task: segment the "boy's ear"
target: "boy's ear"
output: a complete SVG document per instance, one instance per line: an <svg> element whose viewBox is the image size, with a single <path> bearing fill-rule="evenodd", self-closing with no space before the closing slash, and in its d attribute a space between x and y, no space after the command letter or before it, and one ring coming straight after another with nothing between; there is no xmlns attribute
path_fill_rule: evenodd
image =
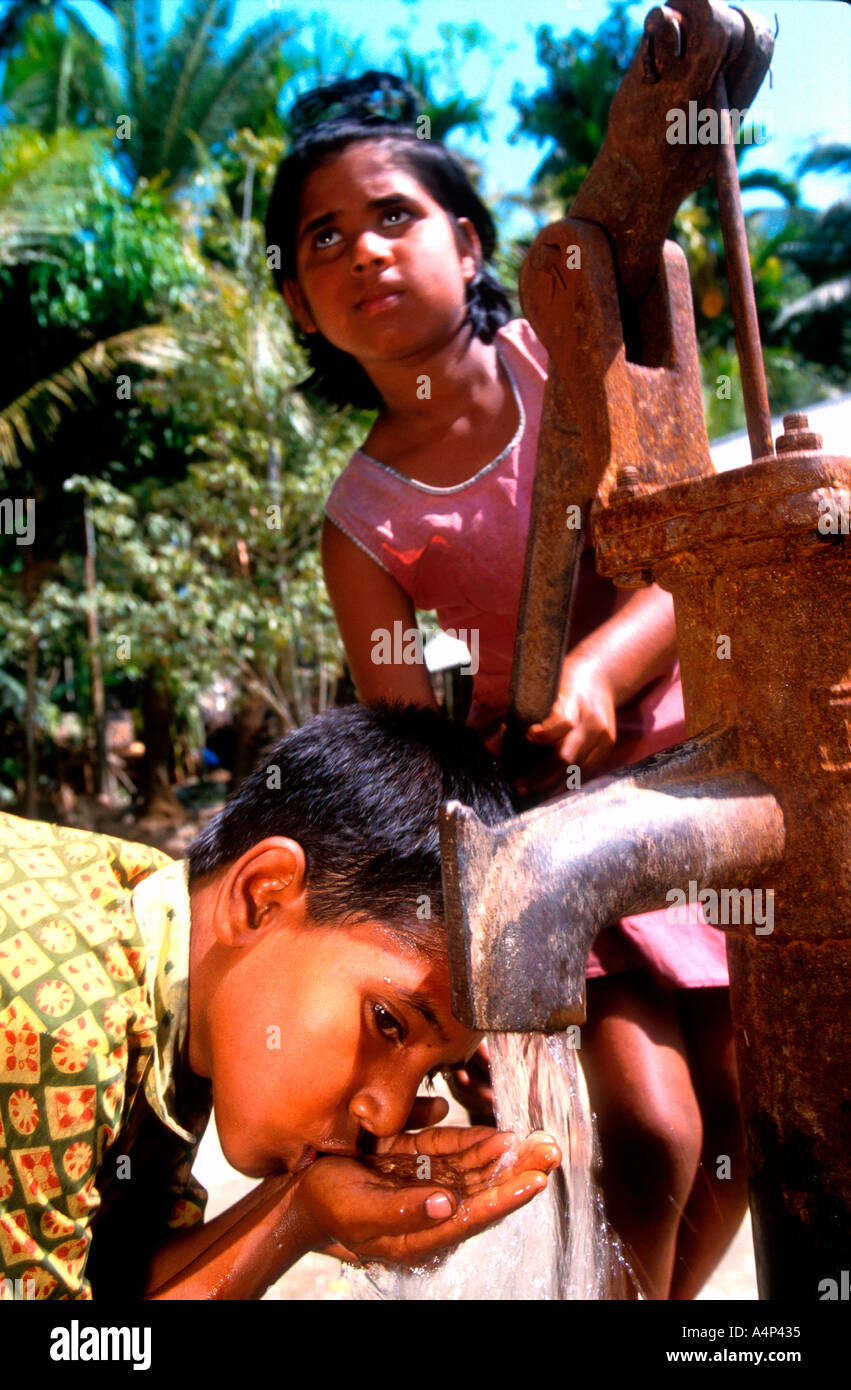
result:
<svg viewBox="0 0 851 1390"><path fill-rule="evenodd" d="M307 870L304 852L299 842L283 837L270 837L259 842L232 864L224 876L215 910L214 931L220 944L238 947L250 944L262 932L304 916L307 881Z"/></svg>
<svg viewBox="0 0 851 1390"><path fill-rule="evenodd" d="M303 294L296 280L292 279L285 279L282 283L282 292L289 309L301 330L307 333L313 333L318 331Z"/></svg>

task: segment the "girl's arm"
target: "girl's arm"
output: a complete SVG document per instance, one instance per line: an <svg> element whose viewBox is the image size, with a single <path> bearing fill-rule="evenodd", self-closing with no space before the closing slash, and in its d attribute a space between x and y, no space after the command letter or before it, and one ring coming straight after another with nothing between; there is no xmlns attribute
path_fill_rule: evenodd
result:
<svg viewBox="0 0 851 1390"><path fill-rule="evenodd" d="M669 669L677 654L676 631L672 596L654 584L636 593L618 595L621 599L615 614L573 649L565 660L585 661L593 664L599 678L610 686L616 709L625 703L652 681Z"/></svg>
<svg viewBox="0 0 851 1390"><path fill-rule="evenodd" d="M394 624L401 624L395 631L404 634L417 629L415 610L409 596L397 581L331 521L326 517L322 537L322 558L325 581L359 699L365 703L395 699L405 704L438 708L425 663L407 664L381 661L374 659L404 642L394 643ZM388 635L385 644L380 641L384 632Z"/></svg>
<svg viewBox="0 0 851 1390"><path fill-rule="evenodd" d="M559 693L551 713L542 723L530 726L528 736L534 742L556 745L563 762L589 770L609 751L616 739L616 710L667 669L676 656L676 633L672 600L669 594L654 585L627 598L616 613L568 653L563 664Z"/></svg>

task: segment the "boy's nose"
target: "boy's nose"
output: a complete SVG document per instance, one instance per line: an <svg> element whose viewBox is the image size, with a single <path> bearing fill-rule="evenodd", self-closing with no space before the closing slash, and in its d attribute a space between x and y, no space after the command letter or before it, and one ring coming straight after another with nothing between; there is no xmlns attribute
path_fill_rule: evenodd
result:
<svg viewBox="0 0 851 1390"><path fill-rule="evenodd" d="M366 1086L357 1092L350 1105L350 1113L362 1127L377 1138L389 1138L399 1133L403 1128L411 1112L416 1095L416 1088L401 1088L398 1079L395 1085L374 1085Z"/></svg>

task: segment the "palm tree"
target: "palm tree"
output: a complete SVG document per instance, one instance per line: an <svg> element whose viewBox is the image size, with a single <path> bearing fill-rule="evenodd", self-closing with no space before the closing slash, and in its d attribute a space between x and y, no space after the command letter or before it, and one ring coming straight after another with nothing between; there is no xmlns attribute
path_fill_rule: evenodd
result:
<svg viewBox="0 0 851 1390"><path fill-rule="evenodd" d="M0 87L0 97L13 121L50 134L65 127L113 126L116 111L120 109L120 87L106 65L103 45L69 7L59 23L56 13L34 12L21 27L16 48L7 63Z"/></svg>
<svg viewBox="0 0 851 1390"><path fill-rule="evenodd" d="M12 0L0 18L0 55L7 51L12 49L17 42L22 29L30 16L40 10L45 12L49 7L52 0Z"/></svg>
<svg viewBox="0 0 851 1390"><path fill-rule="evenodd" d="M131 183L157 178L168 189L185 182L198 169L198 139L210 150L219 147L231 132L245 126L261 134L282 132L277 110L282 88L303 68L311 65L307 55L293 41L299 24L285 15L272 13L253 24L234 43L227 42L237 0L185 0L176 27L165 35L161 25L159 0L100 0L115 20L123 70L118 80L108 69L103 46L68 5L54 7L62 17L41 11L35 0L21 0L3 19L8 44L16 43L4 75L0 96L14 119L47 133L67 125L108 127L116 136L116 154Z"/></svg>
<svg viewBox="0 0 851 1390"><path fill-rule="evenodd" d="M511 100L520 117L512 141L526 135L538 143L553 142L553 147L532 175L532 184L542 202L566 204L574 197L602 143L607 128L609 108L642 33L628 17L629 3L614 3L608 17L592 36L575 29L564 38L556 38L548 25L539 28L536 35L537 60L548 74L547 84L529 97L517 86Z"/></svg>
<svg viewBox="0 0 851 1390"><path fill-rule="evenodd" d="M160 178L169 189L185 181L198 167L197 139L209 149L217 150L232 131L246 127L260 134L281 133L277 108L282 89L309 60L292 42L298 23L276 13L259 20L228 46L226 39L234 18L235 0L185 0L177 26L166 38L161 31L158 0L104 0L117 22L126 78L123 113L130 117L129 138L121 141L120 158L133 180Z"/></svg>

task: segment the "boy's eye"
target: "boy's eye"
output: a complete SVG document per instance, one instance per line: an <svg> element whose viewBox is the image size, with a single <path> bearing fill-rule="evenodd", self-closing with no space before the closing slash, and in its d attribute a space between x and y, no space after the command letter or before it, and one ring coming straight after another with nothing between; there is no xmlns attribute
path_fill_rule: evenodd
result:
<svg viewBox="0 0 851 1390"><path fill-rule="evenodd" d="M373 1004L373 1013L378 1030L383 1036L392 1037L401 1042L404 1036L404 1025L380 1004Z"/></svg>

